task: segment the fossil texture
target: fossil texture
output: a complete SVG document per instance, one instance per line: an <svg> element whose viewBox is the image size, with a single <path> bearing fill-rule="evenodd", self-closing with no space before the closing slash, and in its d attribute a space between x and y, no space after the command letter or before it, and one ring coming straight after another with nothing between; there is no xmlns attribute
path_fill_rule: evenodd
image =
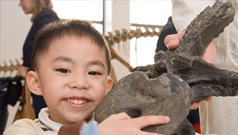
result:
<svg viewBox="0 0 238 135"><path fill-rule="evenodd" d="M221 2L216 2L212 7L208 7L197 16L188 27L181 41L179 47L174 50L170 50L166 52L160 52L155 55L155 64L142 67L138 67L129 75L122 78L112 90L107 94L98 107L95 114L95 118L99 123L112 114L122 112L126 112L131 118L147 115L166 115L170 117L170 123L163 125L158 125L146 127L142 130L159 133L173 135L194 135L195 132L192 126L186 118L189 112L191 103L200 101L205 99L209 96L236 96L238 87L238 73L233 72L216 68L215 66L204 61L201 57L204 53L207 46L212 40L213 38L218 36L230 22L232 22L234 17L235 11L230 2L223 3Z"/></svg>

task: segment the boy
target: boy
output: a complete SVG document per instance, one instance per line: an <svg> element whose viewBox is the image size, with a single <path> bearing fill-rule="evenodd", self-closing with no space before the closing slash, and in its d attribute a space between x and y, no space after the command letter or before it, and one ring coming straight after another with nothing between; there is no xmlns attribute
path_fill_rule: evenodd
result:
<svg viewBox="0 0 238 135"><path fill-rule="evenodd" d="M84 21L74 20L61 20L48 25L40 31L36 38L32 58L32 65L35 71L30 71L27 76L27 80L28 86L32 93L43 96L48 107L41 110L39 117L40 118L33 121L29 119L24 119L17 121L9 128L4 133L4 135L20 135L29 134L42 135L46 134L73 135L98 135L96 134L105 135L156 135L158 134L141 131L141 128L151 125L168 123L169 118L165 116L146 116L132 119L124 113L116 114L111 116L98 125L93 119L93 114L96 108L104 96L108 93L112 86L112 80L109 76L111 67L110 58L110 53L107 45L101 34L97 31L88 23Z"/></svg>

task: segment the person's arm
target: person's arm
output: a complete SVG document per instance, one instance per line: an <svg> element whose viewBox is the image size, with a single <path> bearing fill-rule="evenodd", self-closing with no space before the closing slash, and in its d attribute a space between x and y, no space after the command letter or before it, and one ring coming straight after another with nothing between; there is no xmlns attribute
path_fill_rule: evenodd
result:
<svg viewBox="0 0 238 135"><path fill-rule="evenodd" d="M136 118L131 118L125 113L122 113L118 114L114 114L108 117L108 118L98 125L98 131L100 135L161 135L157 133L153 133L142 131L141 129L148 126L152 125L165 124L169 122L169 118L166 116L144 116Z"/></svg>
<svg viewBox="0 0 238 135"><path fill-rule="evenodd" d="M165 116L144 116L137 118L131 118L125 113L121 113L119 114L114 114L109 117L99 124L95 121L88 124L83 122L71 125L66 125L61 127L58 134L61 135L100 135L145 135L143 134L150 135L161 135L156 133L151 133L143 131L141 131L142 128L150 125L165 124L169 122L169 118Z"/></svg>

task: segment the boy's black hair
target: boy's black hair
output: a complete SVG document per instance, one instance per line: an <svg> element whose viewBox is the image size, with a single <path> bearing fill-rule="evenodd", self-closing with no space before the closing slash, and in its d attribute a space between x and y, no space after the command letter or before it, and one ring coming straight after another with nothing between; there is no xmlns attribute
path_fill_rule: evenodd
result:
<svg viewBox="0 0 238 135"><path fill-rule="evenodd" d="M45 26L45 27L40 30L35 39L33 51L32 58L31 60L33 69L37 69L38 67L38 63L39 57L43 55L43 53L47 52L50 46L50 45L55 39L64 37L65 36L87 37L91 39L93 42L97 44L99 48L105 51L107 65L108 67L108 74L110 74L111 68L111 60L109 48L104 38L89 22L80 20L73 20L61 19L61 20L51 23Z"/></svg>

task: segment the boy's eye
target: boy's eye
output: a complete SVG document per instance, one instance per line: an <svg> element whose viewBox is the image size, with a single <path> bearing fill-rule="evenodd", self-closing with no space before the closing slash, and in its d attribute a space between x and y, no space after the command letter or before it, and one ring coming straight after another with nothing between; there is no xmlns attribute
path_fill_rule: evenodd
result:
<svg viewBox="0 0 238 135"><path fill-rule="evenodd" d="M55 70L62 73L70 73L72 72L68 70L63 68L60 68L58 69Z"/></svg>
<svg viewBox="0 0 238 135"><path fill-rule="evenodd" d="M101 73L92 71L87 74L91 75L103 75Z"/></svg>

